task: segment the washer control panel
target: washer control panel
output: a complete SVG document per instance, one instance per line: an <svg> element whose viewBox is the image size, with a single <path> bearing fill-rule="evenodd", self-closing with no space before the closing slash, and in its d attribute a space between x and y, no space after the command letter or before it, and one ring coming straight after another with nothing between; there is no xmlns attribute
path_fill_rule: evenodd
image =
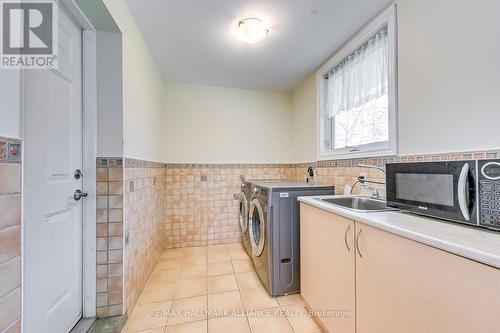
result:
<svg viewBox="0 0 500 333"><path fill-rule="evenodd" d="M500 160L478 160L479 185L479 225L492 229L500 230Z"/></svg>

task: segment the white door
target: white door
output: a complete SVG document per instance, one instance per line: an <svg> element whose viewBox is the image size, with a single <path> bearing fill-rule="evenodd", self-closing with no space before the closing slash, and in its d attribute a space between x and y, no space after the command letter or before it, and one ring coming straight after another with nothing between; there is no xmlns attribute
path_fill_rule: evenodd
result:
<svg viewBox="0 0 500 333"><path fill-rule="evenodd" d="M25 181L24 278L24 291L23 300L25 333L67 333L82 316L82 200L77 201L73 198L75 190L82 190L82 178L76 180L75 171L82 168L82 30L63 9L59 8L58 52L59 66L58 70L27 70L25 78Z"/></svg>

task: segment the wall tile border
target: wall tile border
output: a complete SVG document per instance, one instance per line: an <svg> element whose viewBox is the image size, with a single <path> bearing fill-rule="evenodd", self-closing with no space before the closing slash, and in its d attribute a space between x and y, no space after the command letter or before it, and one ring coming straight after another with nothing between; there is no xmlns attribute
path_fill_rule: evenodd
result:
<svg viewBox="0 0 500 333"><path fill-rule="evenodd" d="M357 164L384 165L387 163L410 162L446 161L451 160L493 159L500 158L500 150L488 150L484 151L455 152L447 153L408 155L366 158L316 161L299 163L222 163L218 164L196 163L166 163L143 160L131 158L113 157L98 157L96 167L103 168L125 167L128 168L156 168L179 169L217 169L266 168L293 168L322 167L346 167L353 166ZM4 138L0 138L0 142Z"/></svg>
<svg viewBox="0 0 500 333"><path fill-rule="evenodd" d="M169 169L234 169L249 168L253 169L260 168L289 168L294 166L294 164L282 164L276 163L278 164L267 163L257 164L253 163L245 164L227 163L219 164L198 164L194 163L188 164L166 163L166 168Z"/></svg>
<svg viewBox="0 0 500 333"><path fill-rule="evenodd" d="M350 167L359 164L364 164L382 166L387 163L410 162L446 161L455 160L492 159L500 158L500 150L487 150L483 151L453 152L449 153L427 154L408 155L350 159L315 161L299 163L224 163L217 164L197 163L166 163L143 160L131 158L98 158L98 167L114 167L123 165L128 168L154 168L181 169L240 169L249 168L253 169L264 168L303 168L312 167L316 168L329 167Z"/></svg>
<svg viewBox="0 0 500 333"><path fill-rule="evenodd" d="M165 163L159 162L150 161L131 158L125 158L125 163L124 163L126 168L163 168L167 165Z"/></svg>
<svg viewBox="0 0 500 333"><path fill-rule="evenodd" d="M378 157L353 159L333 160L320 161L316 162L294 164L293 167L298 168L302 168L311 166L320 168L325 167L349 167L354 166L357 164L364 164L382 166L388 163L415 162L446 161L456 160L495 159L500 158L500 150L488 150L486 151L460 152L433 154L405 155L399 156Z"/></svg>
<svg viewBox="0 0 500 333"><path fill-rule="evenodd" d="M0 137L0 163L21 163L22 159L22 152L23 148L22 144L22 140L6 137Z"/></svg>
<svg viewBox="0 0 500 333"><path fill-rule="evenodd" d="M98 157L96 160L96 166L99 168L106 168L123 167L123 158L119 157Z"/></svg>

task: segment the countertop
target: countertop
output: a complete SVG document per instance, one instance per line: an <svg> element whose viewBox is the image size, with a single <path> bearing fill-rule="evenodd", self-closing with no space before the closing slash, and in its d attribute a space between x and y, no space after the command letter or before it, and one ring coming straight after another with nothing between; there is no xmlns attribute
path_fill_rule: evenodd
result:
<svg viewBox="0 0 500 333"><path fill-rule="evenodd" d="M317 200L319 198L330 198L335 196L320 196L318 197L298 197L299 201L310 205L379 229L443 250L500 269L500 232L490 231L486 229L471 227L464 225L403 212L387 211L389 212L376 212L360 213Z"/></svg>

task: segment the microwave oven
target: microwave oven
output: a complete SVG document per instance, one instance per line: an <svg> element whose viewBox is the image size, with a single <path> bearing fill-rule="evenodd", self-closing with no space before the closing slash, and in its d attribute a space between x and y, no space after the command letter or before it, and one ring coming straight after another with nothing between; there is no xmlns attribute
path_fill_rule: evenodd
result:
<svg viewBox="0 0 500 333"><path fill-rule="evenodd" d="M406 163L387 163L386 168L386 191L387 205L393 207L415 213L500 231L500 160L468 160L461 161L418 162Z"/></svg>

